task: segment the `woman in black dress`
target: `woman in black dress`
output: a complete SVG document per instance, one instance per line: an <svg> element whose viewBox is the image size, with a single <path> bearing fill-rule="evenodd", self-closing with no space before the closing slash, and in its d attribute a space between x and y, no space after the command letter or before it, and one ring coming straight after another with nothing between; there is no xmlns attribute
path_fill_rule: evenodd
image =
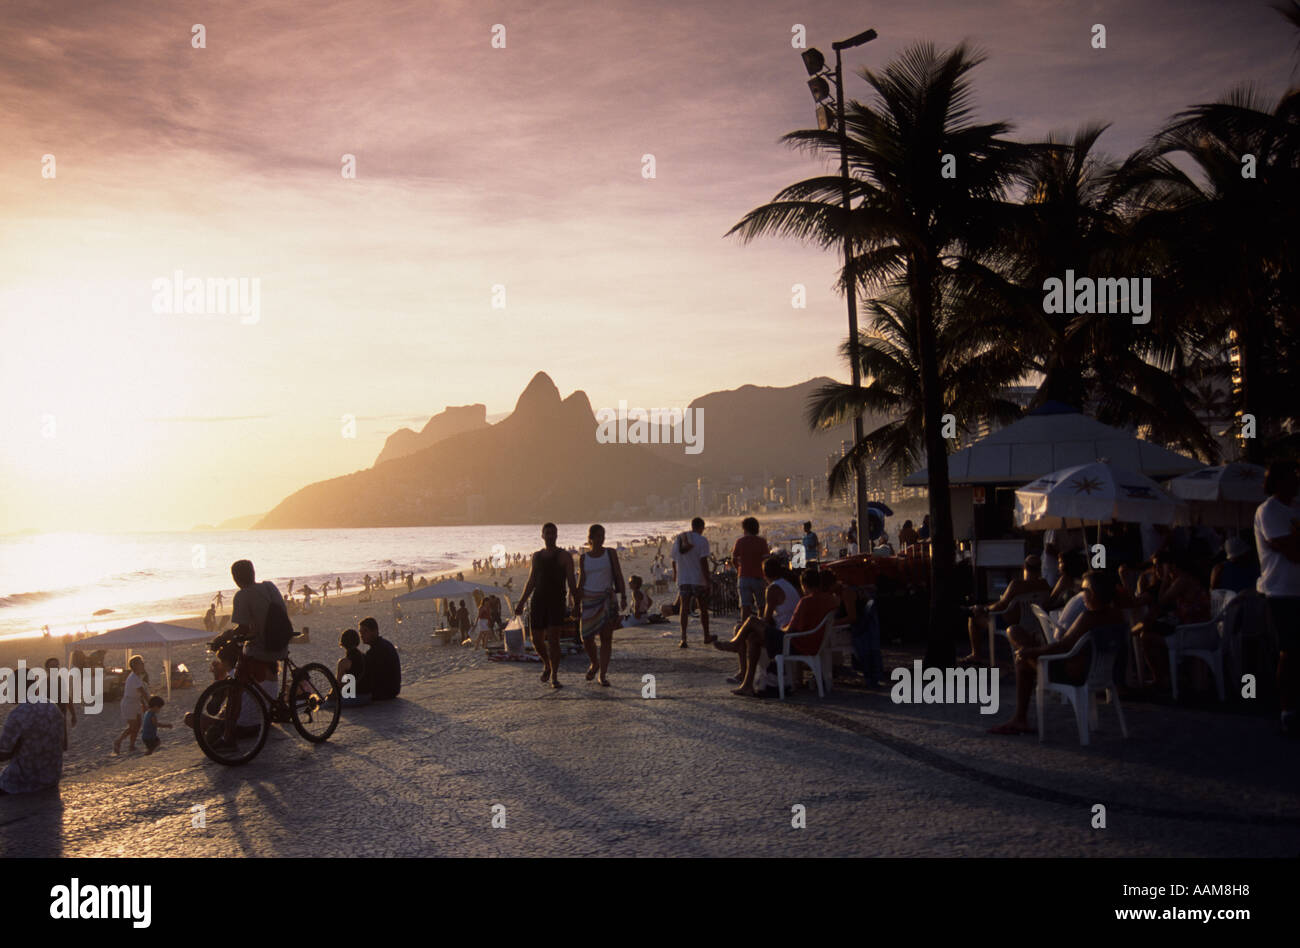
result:
<svg viewBox="0 0 1300 948"><path fill-rule="evenodd" d="M530 631L535 649L545 663L541 682L550 682L553 690L562 687L558 680L560 657L559 639L562 628L566 625L570 611L566 606L565 590L567 586L571 603L577 603L577 589L572 554L556 545L558 531L554 523L545 523L541 529L545 547L533 554L529 576L515 609L515 615L521 615L525 604L531 596Z"/></svg>

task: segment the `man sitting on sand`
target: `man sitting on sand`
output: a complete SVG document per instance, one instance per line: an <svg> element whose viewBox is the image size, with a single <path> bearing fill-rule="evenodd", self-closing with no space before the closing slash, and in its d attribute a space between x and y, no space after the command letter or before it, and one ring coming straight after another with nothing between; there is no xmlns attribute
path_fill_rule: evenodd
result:
<svg viewBox="0 0 1300 948"><path fill-rule="evenodd" d="M10 761L0 776L0 794L15 794L33 792L57 786L62 772L65 732L63 714L55 702L24 702L15 706L8 715L0 732L0 761ZM35 675L37 671L33 670L28 674Z"/></svg>
<svg viewBox="0 0 1300 948"><path fill-rule="evenodd" d="M374 701L394 699L399 694L401 685L400 659L393 644L379 635L378 623L372 616L362 619L359 628L362 641L368 646L362 678L358 686L358 695L367 695Z"/></svg>

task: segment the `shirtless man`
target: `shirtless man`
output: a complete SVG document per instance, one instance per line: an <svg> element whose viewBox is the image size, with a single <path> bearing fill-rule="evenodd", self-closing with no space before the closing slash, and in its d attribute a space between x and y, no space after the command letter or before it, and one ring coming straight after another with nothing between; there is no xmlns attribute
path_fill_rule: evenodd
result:
<svg viewBox="0 0 1300 948"><path fill-rule="evenodd" d="M533 554L528 578L515 609L515 616L520 616L531 594L530 626L534 647L545 663L541 681L550 682L553 689L561 688L558 675L561 654L559 639L571 610L565 606L565 589L567 585L572 608L577 608L578 597L573 558L569 552L557 546L558 531L556 525L548 522L541 529L544 547Z"/></svg>

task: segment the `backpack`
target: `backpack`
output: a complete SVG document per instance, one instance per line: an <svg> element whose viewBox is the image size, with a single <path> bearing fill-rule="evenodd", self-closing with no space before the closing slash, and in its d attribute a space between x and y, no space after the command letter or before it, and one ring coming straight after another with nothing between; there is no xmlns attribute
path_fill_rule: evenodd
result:
<svg viewBox="0 0 1300 948"><path fill-rule="evenodd" d="M268 602L268 608L263 630L263 647L268 651L277 653L286 649L295 632L283 603L276 599L270 598Z"/></svg>

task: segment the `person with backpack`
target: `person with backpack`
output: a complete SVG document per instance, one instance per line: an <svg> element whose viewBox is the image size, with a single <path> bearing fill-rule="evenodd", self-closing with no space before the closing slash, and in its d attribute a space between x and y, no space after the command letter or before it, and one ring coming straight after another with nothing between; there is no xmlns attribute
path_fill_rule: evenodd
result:
<svg viewBox="0 0 1300 948"><path fill-rule="evenodd" d="M256 582L254 567L250 560L239 560L231 565L231 574L238 588L232 602L231 621L237 625L213 641L210 647L215 651L224 643L237 638L246 638L243 651L235 668L234 678L251 684L275 680L279 662L287 657L289 640L295 635L283 598L275 584L269 581ZM226 737L233 742L233 726L239 715L240 694L237 690L233 696L235 704L229 717L230 733Z"/></svg>

